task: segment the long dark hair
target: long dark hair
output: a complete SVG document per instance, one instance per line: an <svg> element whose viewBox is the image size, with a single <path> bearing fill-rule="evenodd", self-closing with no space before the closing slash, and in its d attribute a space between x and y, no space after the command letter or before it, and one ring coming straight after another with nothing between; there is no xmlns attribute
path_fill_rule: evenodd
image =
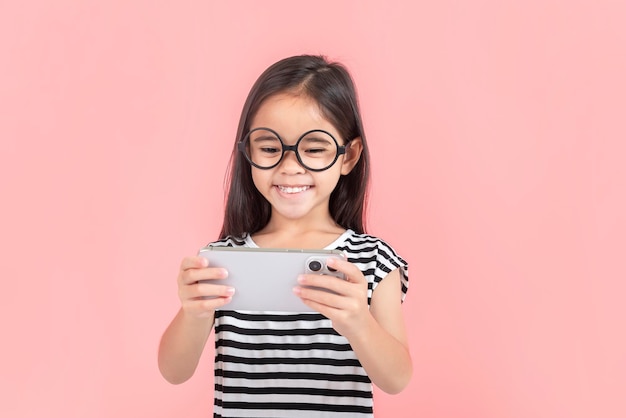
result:
<svg viewBox="0 0 626 418"><path fill-rule="evenodd" d="M329 205L330 214L336 223L344 228L361 233L365 232L365 224L369 171L369 154L355 89L351 76L343 65L328 60L321 56L302 55L283 59L272 65L263 72L252 87L242 110L225 184L228 190L224 217L220 238L229 236L240 237L247 233L256 233L268 224L271 214L271 206L255 187L251 174L251 165L237 149L237 144L250 129L250 122L263 102L272 95L287 92L305 95L315 100L318 104L324 117L336 128L346 143L359 136L362 140L363 148L359 161L349 174L342 175L335 189L331 194Z"/></svg>

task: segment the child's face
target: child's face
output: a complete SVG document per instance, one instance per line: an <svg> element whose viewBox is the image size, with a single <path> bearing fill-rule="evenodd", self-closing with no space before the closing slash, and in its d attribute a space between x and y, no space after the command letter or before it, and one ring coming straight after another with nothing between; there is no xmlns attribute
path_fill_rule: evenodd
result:
<svg viewBox="0 0 626 418"><path fill-rule="evenodd" d="M316 172L305 169L298 161L294 152L287 151L277 167L265 170L252 167L252 178L257 189L272 205L272 218L279 217L291 220L310 220L314 222L331 220L329 209L329 198L341 175L347 175L358 161L361 149L361 142L358 138L351 141L345 155L340 155L334 165L324 171ZM340 146L346 144L334 126L324 118L316 101L305 96L289 94L277 94L265 100L252 120L251 129L262 127L271 129L278 133L286 145L293 145L303 133L316 129L327 131L337 139Z"/></svg>

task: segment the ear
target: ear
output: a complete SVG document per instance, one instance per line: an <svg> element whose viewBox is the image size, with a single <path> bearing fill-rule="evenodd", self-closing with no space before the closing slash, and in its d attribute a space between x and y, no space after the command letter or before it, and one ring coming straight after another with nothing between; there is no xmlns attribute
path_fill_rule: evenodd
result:
<svg viewBox="0 0 626 418"><path fill-rule="evenodd" d="M356 137L349 142L346 147L346 153L345 153L341 168L341 174L345 175L349 174L354 167L355 167L359 160L363 149L363 145L361 137Z"/></svg>

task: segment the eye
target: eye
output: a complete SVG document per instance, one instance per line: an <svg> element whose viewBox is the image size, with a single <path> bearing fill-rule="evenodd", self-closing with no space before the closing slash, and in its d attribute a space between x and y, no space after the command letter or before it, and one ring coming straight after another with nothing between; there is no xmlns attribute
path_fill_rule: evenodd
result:
<svg viewBox="0 0 626 418"><path fill-rule="evenodd" d="M329 154L335 152L336 146L332 138L322 133L317 133L308 135L301 140L299 147L300 152L305 154L310 157L321 157Z"/></svg>
<svg viewBox="0 0 626 418"><path fill-rule="evenodd" d="M314 142L316 143L310 143L300 147L300 152L311 158L322 157L334 152L336 149L329 144L325 143Z"/></svg>
<svg viewBox="0 0 626 418"><path fill-rule="evenodd" d="M306 153L311 154L315 154L322 153L328 151L327 149L323 148L308 148L303 151Z"/></svg>
<svg viewBox="0 0 626 418"><path fill-rule="evenodd" d="M282 152L282 145L279 139L275 136L266 132L262 131L257 131L249 138L249 142L250 146L252 152L257 153L264 156L274 156Z"/></svg>
<svg viewBox="0 0 626 418"><path fill-rule="evenodd" d="M263 146L259 148L260 151L265 154L273 154L280 153L281 151L281 149L274 147L267 146Z"/></svg>

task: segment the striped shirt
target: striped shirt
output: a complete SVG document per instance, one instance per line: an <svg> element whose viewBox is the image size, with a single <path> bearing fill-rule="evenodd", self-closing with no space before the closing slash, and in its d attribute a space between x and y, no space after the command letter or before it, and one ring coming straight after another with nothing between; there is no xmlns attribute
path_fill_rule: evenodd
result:
<svg viewBox="0 0 626 418"><path fill-rule="evenodd" d="M371 382L347 340L333 329L330 320L317 313L238 311L219 310L215 316L215 388L214 417L279 418L311 417L322 418L358 418L373 417L373 395ZM408 287L408 265L391 247L379 238L348 230L326 248L346 251L349 260L360 268L368 282L368 304L377 285L392 270L400 267L403 301ZM228 238L209 244L215 246L235 246L258 247L249 235L241 239Z"/></svg>

